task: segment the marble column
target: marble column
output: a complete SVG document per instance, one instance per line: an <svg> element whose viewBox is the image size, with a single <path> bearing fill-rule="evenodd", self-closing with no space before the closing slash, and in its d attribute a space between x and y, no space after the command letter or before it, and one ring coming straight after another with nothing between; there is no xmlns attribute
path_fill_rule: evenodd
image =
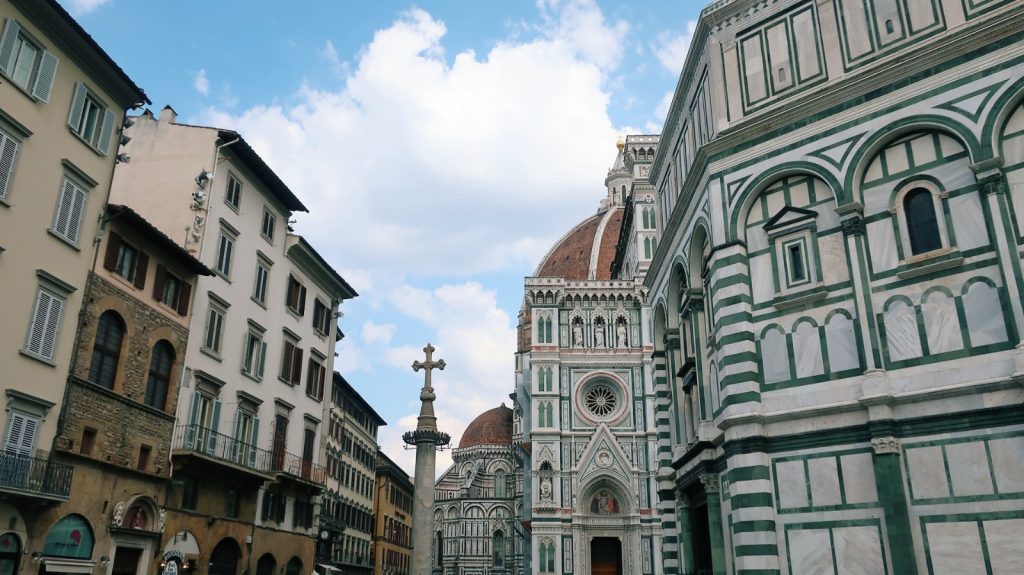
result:
<svg viewBox="0 0 1024 575"><path fill-rule="evenodd" d="M719 478L715 475L702 475L700 479L706 493L708 517L708 529L710 542L712 563L712 575L726 575L726 552L723 531L723 524L721 511Z"/></svg>
<svg viewBox="0 0 1024 575"><path fill-rule="evenodd" d="M872 443L874 452L873 461L878 497L885 514L886 532L892 564L892 572L904 575L916 575L918 571L914 548L913 536L901 462L901 447L897 438L890 436L873 438Z"/></svg>

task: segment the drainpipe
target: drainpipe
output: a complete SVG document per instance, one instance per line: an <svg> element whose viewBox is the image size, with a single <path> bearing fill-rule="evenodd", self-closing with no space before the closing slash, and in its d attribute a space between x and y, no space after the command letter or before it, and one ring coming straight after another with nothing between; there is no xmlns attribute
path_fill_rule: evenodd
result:
<svg viewBox="0 0 1024 575"><path fill-rule="evenodd" d="M206 194L206 206L204 206L206 213L207 220L204 224L204 237L205 235L205 227L209 222L210 211L209 206L212 199L212 192L216 176L220 156L222 148L224 148L240 141L242 137L238 137L233 140L216 146L213 161L213 168L208 183L211 193ZM201 261L205 248L205 241L200 241L200 251L197 259Z"/></svg>

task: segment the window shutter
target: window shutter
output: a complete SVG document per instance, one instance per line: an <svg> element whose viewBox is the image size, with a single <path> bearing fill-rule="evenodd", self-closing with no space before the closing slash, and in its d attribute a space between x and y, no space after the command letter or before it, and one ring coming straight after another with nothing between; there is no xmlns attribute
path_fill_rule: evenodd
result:
<svg viewBox="0 0 1024 575"><path fill-rule="evenodd" d="M188 313L190 296L191 294L191 285L183 281L181 281L179 289L179 293L177 309L177 313L183 316Z"/></svg>
<svg viewBox="0 0 1024 575"><path fill-rule="evenodd" d="M304 285L300 285L299 292L299 299L300 297L299 306L299 315L302 316L304 315L306 297L307 291Z"/></svg>
<svg viewBox="0 0 1024 575"><path fill-rule="evenodd" d="M38 428L38 420L17 412L11 411L11 417L4 449L6 453L29 457L33 455L33 448L35 436Z"/></svg>
<svg viewBox="0 0 1024 575"><path fill-rule="evenodd" d="M103 265L103 268L109 271L115 270L119 249L122 243L122 238L117 234L113 232L109 232Z"/></svg>
<svg viewBox="0 0 1024 575"><path fill-rule="evenodd" d="M114 123L116 114L108 109L104 109L103 117L96 148L101 154L106 155L110 146Z"/></svg>
<svg viewBox="0 0 1024 575"><path fill-rule="evenodd" d="M48 103L58 65L58 60L54 55L47 51L43 51L35 83L32 89L32 96L44 103Z"/></svg>
<svg viewBox="0 0 1024 575"><path fill-rule="evenodd" d="M0 39L0 69L5 74L10 74L13 70L14 63L15 59L14 46L20 31L20 25L12 18L8 18L5 25L2 39Z"/></svg>
<svg viewBox="0 0 1024 575"><path fill-rule="evenodd" d="M292 367L291 382L294 385L298 385L301 380L301 368L303 352L302 348L294 347Z"/></svg>
<svg viewBox="0 0 1024 575"><path fill-rule="evenodd" d="M71 210L73 202L74 190L74 186L69 180L64 179L60 191L53 224L53 231L62 236L67 237L71 215Z"/></svg>
<svg viewBox="0 0 1024 575"><path fill-rule="evenodd" d="M287 497L278 493L277 498L276 513L276 520L279 524L285 520Z"/></svg>
<svg viewBox="0 0 1024 575"><path fill-rule="evenodd" d="M259 417L253 417L252 436L243 440L250 444L248 458L250 467L256 467L256 457L257 453L256 448L258 438L259 426Z"/></svg>
<svg viewBox="0 0 1024 575"><path fill-rule="evenodd" d="M264 373L265 359L266 355L267 345L264 341L260 341L258 355L259 353L258 362L256 366L255 374L257 378L262 378Z"/></svg>
<svg viewBox="0 0 1024 575"><path fill-rule="evenodd" d="M80 134L80 127L87 90L82 83L78 82L76 84L71 107L69 114L68 125L76 134Z"/></svg>
<svg viewBox="0 0 1024 575"><path fill-rule="evenodd" d="M81 189L73 183L68 182L71 187L71 212L68 219L68 238L78 243L78 235L82 227L82 215L85 211L85 191Z"/></svg>
<svg viewBox="0 0 1024 575"><path fill-rule="evenodd" d="M307 365L307 381L305 390L307 395L313 395L315 391L314 384L315 386L315 373L314 371L315 365L314 361L312 357L309 357Z"/></svg>
<svg viewBox="0 0 1024 575"><path fill-rule="evenodd" d="M147 274L149 259L149 255L141 251L137 252L134 277L134 286L139 289L144 289Z"/></svg>
<svg viewBox="0 0 1024 575"><path fill-rule="evenodd" d="M19 144L17 141L0 132L0 200L5 199L14 170L14 164Z"/></svg>
<svg viewBox="0 0 1024 575"><path fill-rule="evenodd" d="M221 402L218 400L214 400L211 418L210 427L211 432L208 435L207 453L215 453L217 446L217 436L220 420Z"/></svg>
<svg viewBox="0 0 1024 575"><path fill-rule="evenodd" d="M153 289L153 296L157 301L162 299L164 285L166 277L166 270L163 265L158 264L157 266L155 279Z"/></svg>
<svg viewBox="0 0 1024 575"><path fill-rule="evenodd" d="M271 508L273 504L273 493L269 491L265 491L263 497L261 513L261 520L268 520L271 516Z"/></svg>

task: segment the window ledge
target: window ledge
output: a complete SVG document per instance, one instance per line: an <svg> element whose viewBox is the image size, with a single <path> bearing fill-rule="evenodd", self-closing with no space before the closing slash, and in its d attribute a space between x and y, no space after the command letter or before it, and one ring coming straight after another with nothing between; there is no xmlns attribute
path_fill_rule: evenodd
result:
<svg viewBox="0 0 1024 575"><path fill-rule="evenodd" d="M52 367L57 367L56 362L50 359L45 358L36 354L34 354L23 349L18 352L23 356L35 360Z"/></svg>
<svg viewBox="0 0 1024 575"><path fill-rule="evenodd" d="M957 248L943 248L943 249L921 254L901 261L897 269L897 277L904 279L920 276L962 265L965 260Z"/></svg>
<svg viewBox="0 0 1024 575"><path fill-rule="evenodd" d="M78 245L67 238L59 234L52 230L52 228L48 228L47 231L48 234L75 250L81 252L82 250Z"/></svg>
<svg viewBox="0 0 1024 575"><path fill-rule="evenodd" d="M251 296L251 300L265 310L267 310L268 309L265 301L258 300L255 296Z"/></svg>
<svg viewBox="0 0 1024 575"><path fill-rule="evenodd" d="M211 349L204 346L200 346L200 352L206 355L219 362L222 362L223 360L222 356L217 352Z"/></svg>
<svg viewBox="0 0 1024 575"><path fill-rule="evenodd" d="M240 372L246 377L258 383L262 383L262 378L250 373L244 369L241 369Z"/></svg>
<svg viewBox="0 0 1024 575"><path fill-rule="evenodd" d="M828 290L823 283L817 283L809 287L793 292L777 294L773 299L773 306L778 309L782 309L804 304L826 298Z"/></svg>

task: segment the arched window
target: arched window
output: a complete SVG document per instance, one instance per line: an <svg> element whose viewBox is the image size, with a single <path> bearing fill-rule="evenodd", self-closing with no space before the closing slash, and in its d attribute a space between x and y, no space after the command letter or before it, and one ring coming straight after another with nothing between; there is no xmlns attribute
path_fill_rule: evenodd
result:
<svg viewBox="0 0 1024 575"><path fill-rule="evenodd" d="M498 470L495 474L494 480L495 484L495 498L503 498L507 497L507 492L506 488L507 484L507 478L506 473L502 470Z"/></svg>
<svg viewBox="0 0 1024 575"><path fill-rule="evenodd" d="M931 192L923 188L915 188L906 194L903 201L904 212L910 246L912 255L926 253L942 247L934 203Z"/></svg>
<svg viewBox="0 0 1024 575"><path fill-rule="evenodd" d="M436 533L435 542L435 567L442 567L443 563L443 543L444 543L442 531L438 530Z"/></svg>
<svg viewBox="0 0 1024 575"><path fill-rule="evenodd" d="M650 226L649 217L649 213L647 209L643 209L642 214L642 225L643 229L648 229Z"/></svg>
<svg viewBox="0 0 1024 575"><path fill-rule="evenodd" d="M144 401L146 405L162 410L165 408L172 368L175 358L173 346L165 340L160 340L154 347L152 353L145 396Z"/></svg>
<svg viewBox="0 0 1024 575"><path fill-rule="evenodd" d="M503 567L505 562L505 540L503 532L504 531L498 530L493 533L493 566L497 568Z"/></svg>
<svg viewBox="0 0 1024 575"><path fill-rule="evenodd" d="M303 566L303 562L297 557L293 556L286 565L285 575L299 575L302 571Z"/></svg>
<svg viewBox="0 0 1024 575"><path fill-rule="evenodd" d="M89 381L113 390L118 365L121 346L125 330L124 322L118 313L111 310L103 313L99 318L93 350L89 374Z"/></svg>
<svg viewBox="0 0 1024 575"><path fill-rule="evenodd" d="M539 571L545 573L553 573L555 570L555 551L553 542L546 539L541 541L539 548Z"/></svg>
<svg viewBox="0 0 1024 575"><path fill-rule="evenodd" d="M46 535L43 545L42 554L48 557L57 557L73 559L89 559L92 555L94 541L93 532L88 521L81 515L74 514L66 516L56 523Z"/></svg>
<svg viewBox="0 0 1024 575"><path fill-rule="evenodd" d="M16 533L8 532L0 536L0 575L15 575L18 571L22 549L21 542Z"/></svg>
<svg viewBox="0 0 1024 575"><path fill-rule="evenodd" d="M644 238L644 259L651 259L651 238Z"/></svg>
<svg viewBox="0 0 1024 575"><path fill-rule="evenodd" d="M256 575L274 575L276 565L276 561L273 555L269 553L266 553L259 558L256 569Z"/></svg>

